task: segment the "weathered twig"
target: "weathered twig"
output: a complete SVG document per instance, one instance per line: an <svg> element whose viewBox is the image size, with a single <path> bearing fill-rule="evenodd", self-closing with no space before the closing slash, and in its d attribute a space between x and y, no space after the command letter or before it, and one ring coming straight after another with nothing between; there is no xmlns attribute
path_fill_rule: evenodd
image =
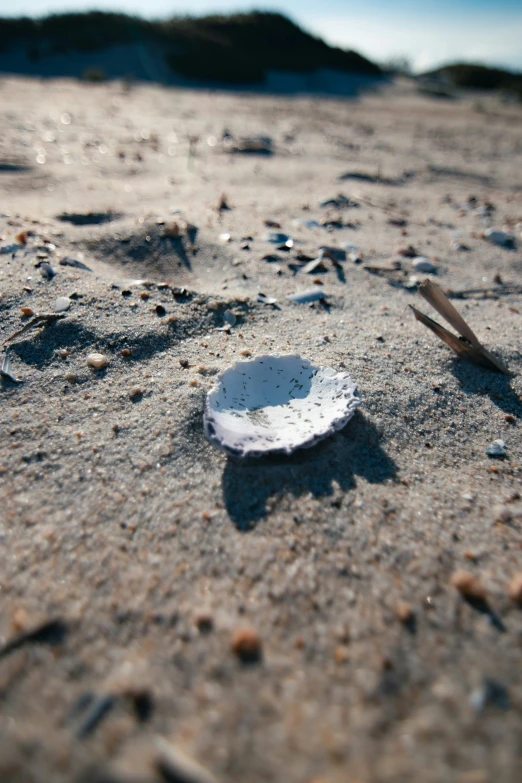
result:
<svg viewBox="0 0 522 783"><path fill-rule="evenodd" d="M62 644L70 627L63 619L57 618L46 621L34 628L23 632L4 644L0 648L0 658L4 657L10 653L30 643L47 644L54 646Z"/></svg>
<svg viewBox="0 0 522 783"><path fill-rule="evenodd" d="M15 377L11 372L11 363L9 355L6 353L1 367L0 368L0 376L11 382L16 384L23 383L23 380Z"/></svg>
<svg viewBox="0 0 522 783"><path fill-rule="evenodd" d="M480 342L469 325L450 302L440 288L427 278L419 287L419 292L460 335L457 336L410 305L416 319L429 328L461 358L487 368L502 372L507 375L511 374L507 367L487 350Z"/></svg>

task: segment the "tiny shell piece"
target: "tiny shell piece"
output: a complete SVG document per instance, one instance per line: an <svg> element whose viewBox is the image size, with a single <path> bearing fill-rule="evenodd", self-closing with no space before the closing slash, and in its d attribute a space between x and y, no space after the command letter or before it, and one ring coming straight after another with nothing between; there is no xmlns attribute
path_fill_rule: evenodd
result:
<svg viewBox="0 0 522 783"><path fill-rule="evenodd" d="M501 439L497 439L488 445L485 450L487 455L491 457L505 457L506 455L505 442Z"/></svg>
<svg viewBox="0 0 522 783"><path fill-rule="evenodd" d="M87 364L96 369L102 369L107 366L108 361L106 356L102 354L98 353L92 353L87 356Z"/></svg>
<svg viewBox="0 0 522 783"><path fill-rule="evenodd" d="M265 241L273 244L285 246L289 248L293 247L293 242L292 238L287 235L283 233L275 232L270 232L265 237Z"/></svg>
<svg viewBox="0 0 522 783"><path fill-rule="evenodd" d="M267 305L273 305L277 303L277 299L274 297L266 295L260 292L257 295L257 302Z"/></svg>
<svg viewBox="0 0 522 783"><path fill-rule="evenodd" d="M310 303L321 300L326 298L327 296L321 288L317 287L318 288L312 288L301 292L297 292L293 294L287 295L287 298L296 303L301 304L305 304Z"/></svg>
<svg viewBox="0 0 522 783"><path fill-rule="evenodd" d="M512 249L515 247L515 238L513 235L503 231L492 229L487 229L484 233L484 238L490 242L496 245Z"/></svg>
<svg viewBox="0 0 522 783"><path fill-rule="evenodd" d="M205 433L211 442L228 453L243 457L255 457L273 453L289 454L299 447L309 447L343 427L351 417L361 401L355 394L356 385L346 372L337 373L333 368L314 366L307 360L295 355L262 355L250 361L238 362L218 377L216 384L208 394L204 416Z"/></svg>
<svg viewBox="0 0 522 783"><path fill-rule="evenodd" d="M428 274L432 274L436 272L437 268L429 259L425 257L420 256L412 259L412 266L415 271L424 273Z"/></svg>
<svg viewBox="0 0 522 783"><path fill-rule="evenodd" d="M324 263L322 256L309 262L303 267L299 270L301 274L310 274L316 272L323 271L327 271L327 268Z"/></svg>
<svg viewBox="0 0 522 783"><path fill-rule="evenodd" d="M71 304L71 300L67 297L59 297L55 302L55 312L59 313L68 310Z"/></svg>
<svg viewBox="0 0 522 783"><path fill-rule="evenodd" d="M17 384L24 383L21 379L16 378L11 372L11 366L10 357L6 354L3 361L2 365L0 368L0 376L5 379Z"/></svg>

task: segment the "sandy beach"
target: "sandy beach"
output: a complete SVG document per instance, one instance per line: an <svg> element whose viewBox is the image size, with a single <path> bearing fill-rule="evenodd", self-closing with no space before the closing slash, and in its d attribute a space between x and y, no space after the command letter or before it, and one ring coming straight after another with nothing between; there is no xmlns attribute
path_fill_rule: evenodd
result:
<svg viewBox="0 0 522 783"><path fill-rule="evenodd" d="M37 325L7 343L13 379L0 379L0 596L0 780L12 783L159 783L166 780L232 783L515 783L521 776L522 585L515 582L522 573L522 380L522 109L490 97L441 101L420 94L408 80L384 85L353 100L176 89L116 82L99 85L5 77L0 82L0 340L6 340L38 314L54 314L58 297L69 299L63 318ZM202 416L207 392L225 368L259 354L297 354L315 363L351 373L363 402L345 429L309 450L247 461L225 455L205 439ZM427 276L413 267L419 256L432 264L433 276L488 349L510 367L511 377L462 362L411 314L410 303L441 322L415 288ZM286 296L317 286L326 292L322 302L297 305ZM502 247L482 237L490 227L514 235L513 247ZM270 138L265 154L245 152L243 138ZM178 749L202 768L176 772ZM86 359L92 352L104 355L107 366L95 370ZM288 235L292 247L266 241L273 231ZM500 438L506 456L488 456L486 448ZM162 757L157 737L167 738L174 760ZM330 248L310 274L302 268Z"/></svg>

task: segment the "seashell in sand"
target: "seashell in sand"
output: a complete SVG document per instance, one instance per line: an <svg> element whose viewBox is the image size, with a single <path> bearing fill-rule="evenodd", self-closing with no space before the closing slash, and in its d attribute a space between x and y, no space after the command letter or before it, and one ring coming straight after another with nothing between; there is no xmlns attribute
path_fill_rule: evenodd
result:
<svg viewBox="0 0 522 783"><path fill-rule="evenodd" d="M228 453L243 457L255 457L277 452L289 454L298 448L309 447L343 427L352 416L361 400L355 395L356 385L346 372L337 372L332 368L316 366L296 355L262 355L250 361L238 362L218 377L216 384L208 394L204 416L205 433L211 442Z"/></svg>
<svg viewBox="0 0 522 783"><path fill-rule="evenodd" d="M309 304L327 298L327 294L319 287L315 287L307 290L288 295L286 298L298 304Z"/></svg>

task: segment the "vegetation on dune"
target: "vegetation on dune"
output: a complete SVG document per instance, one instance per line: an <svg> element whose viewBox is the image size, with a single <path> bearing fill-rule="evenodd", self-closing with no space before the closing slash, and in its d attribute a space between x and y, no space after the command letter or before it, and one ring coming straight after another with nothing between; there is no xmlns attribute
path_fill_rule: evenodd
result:
<svg viewBox="0 0 522 783"><path fill-rule="evenodd" d="M221 66L226 67L236 61L249 72L254 80L261 80L266 70L275 69L303 72L308 72L327 67L344 71L380 75L380 68L355 52L328 46L324 41L305 32L282 14L263 12L228 16L210 16L199 19L175 19L162 25L164 34L178 46L170 59L175 69L193 76L200 76L199 71L206 72L221 61Z"/></svg>
<svg viewBox="0 0 522 783"><path fill-rule="evenodd" d="M205 16L201 18L175 17L169 20L152 22L123 14L99 12L57 14L41 19L0 19L0 46L5 52L10 46L23 45L31 59L35 60L47 54L98 51L113 45L143 43L160 45L167 62L172 69L184 76L218 82L259 83L264 80L267 70L273 69L302 72L313 72L320 68L326 68L377 76L382 73L379 67L355 52L329 46L322 40L307 33L286 17L277 13L255 11L242 14Z"/></svg>
<svg viewBox="0 0 522 783"><path fill-rule="evenodd" d="M426 74L427 77L436 77L443 80L451 86L468 89L497 90L514 93L522 100L522 74L502 69L476 64L457 63L448 65Z"/></svg>

